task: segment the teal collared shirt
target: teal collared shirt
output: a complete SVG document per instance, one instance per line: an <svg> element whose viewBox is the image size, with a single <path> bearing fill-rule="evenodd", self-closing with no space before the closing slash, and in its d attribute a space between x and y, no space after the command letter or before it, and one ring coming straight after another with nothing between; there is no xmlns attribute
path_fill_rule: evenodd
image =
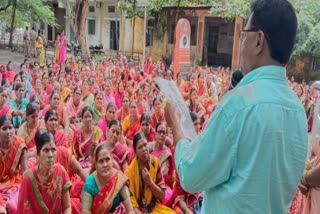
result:
<svg viewBox="0 0 320 214"><path fill-rule="evenodd" d="M284 67L276 66L264 66L250 72L243 78L236 88L225 95L211 117L205 130L195 139L191 143L184 138L177 144L175 152L175 161L182 187L189 192L199 192L204 191L204 200L202 206L202 213L223 214L236 214L240 213L249 214L270 214L286 214L303 172L307 151L308 138L307 131L307 123L305 111L297 97L288 86L286 79L286 71Z"/></svg>

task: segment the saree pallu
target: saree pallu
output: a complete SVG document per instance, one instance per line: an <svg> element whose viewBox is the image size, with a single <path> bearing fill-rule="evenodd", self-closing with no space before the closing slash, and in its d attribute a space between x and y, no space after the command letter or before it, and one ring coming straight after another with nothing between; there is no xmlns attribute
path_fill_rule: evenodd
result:
<svg viewBox="0 0 320 214"><path fill-rule="evenodd" d="M173 175L172 177L174 170L173 165L173 161L172 154L169 148L165 147L162 147L164 148L154 151L152 151L151 154L152 155L158 158L158 159L160 163L160 167L167 161L169 161L170 167L168 173L165 175L163 175L166 187L165 194L165 198L163 202L161 203L167 206L171 207L173 198L172 185L173 187ZM154 145L155 143L154 142L150 144L151 148L153 146L152 150L154 149Z"/></svg>
<svg viewBox="0 0 320 214"><path fill-rule="evenodd" d="M62 204L63 194L70 189L71 185L68 174L63 167L59 164L55 164L53 171L51 175L47 180L45 184L41 184L36 171L36 167L31 170L27 170L23 177L23 181L20 188L18 207L22 214L23 213L29 214L34 213L52 214L55 213L63 213Z"/></svg>
<svg viewBox="0 0 320 214"><path fill-rule="evenodd" d="M5 213L6 214L6 211L4 202L2 197L0 193L0 213Z"/></svg>
<svg viewBox="0 0 320 214"><path fill-rule="evenodd" d="M156 125L160 122L165 122L166 124L165 116L163 112L161 112L160 116L156 116L155 112L151 114L150 118L152 127L155 128L156 128Z"/></svg>
<svg viewBox="0 0 320 214"><path fill-rule="evenodd" d="M127 147L119 143L117 143L115 147L112 151L112 154L115 161L117 162L121 169L123 172L123 170L122 166L125 161L127 161L129 163L128 157L129 151Z"/></svg>
<svg viewBox="0 0 320 214"><path fill-rule="evenodd" d="M22 154L26 150L26 146L21 138L14 136L13 141L9 149L6 154L2 157L0 157L0 195L6 203L7 210L8 208L9 213L16 213L18 200L19 190L20 183L22 182L21 170L18 168Z"/></svg>
<svg viewBox="0 0 320 214"><path fill-rule="evenodd" d="M104 114L99 111L93 103L92 108L94 114L93 117L93 124L96 126L100 118L104 116Z"/></svg>
<svg viewBox="0 0 320 214"><path fill-rule="evenodd" d="M57 147L59 146L63 146L67 148L69 148L69 143L67 137L64 133L65 132L59 131L61 130L56 130L55 134L54 136L56 141L56 145Z"/></svg>
<svg viewBox="0 0 320 214"><path fill-rule="evenodd" d="M56 42L55 49L55 61L58 62L59 58L60 44L59 45L60 37L61 36L58 36L56 41L55 44Z"/></svg>
<svg viewBox="0 0 320 214"><path fill-rule="evenodd" d="M122 172L118 171L101 190L94 198L92 208L92 213L101 214L107 213L111 211L113 207L114 200L126 183L127 183L128 179Z"/></svg>
<svg viewBox="0 0 320 214"><path fill-rule="evenodd" d="M151 189L147 187L142 187L144 186L141 180L140 176L140 172L138 162L135 157L126 171L126 173L130 182L129 188L132 195L130 198L133 208L139 208L140 211L144 212L145 210L143 203L143 198L145 199L146 205L148 209L148 213L156 214L161 213L175 213L173 210L159 203L155 198L152 193ZM150 155L149 162L149 172L152 180L157 186L163 187L165 183L160 171L160 166L157 158ZM143 194L143 197L140 195Z"/></svg>
<svg viewBox="0 0 320 214"><path fill-rule="evenodd" d="M67 101L70 96L72 92L71 89L67 88L68 87L63 87L60 92L61 99L60 100L60 104L62 105Z"/></svg>
<svg viewBox="0 0 320 214"><path fill-rule="evenodd" d="M125 112L124 113L122 108L120 108L116 113L115 118L121 122L123 122L128 115L129 115L129 111Z"/></svg>
<svg viewBox="0 0 320 214"><path fill-rule="evenodd" d="M0 111L0 116L7 115L12 115L13 110L6 104L5 104Z"/></svg>
<svg viewBox="0 0 320 214"><path fill-rule="evenodd" d="M34 137L39 128L40 128L41 124L39 123L36 127L35 129L31 130L30 131L27 127L27 122L24 122L19 128L17 132L17 135L23 139L26 145L28 150L34 150L35 152L35 148L36 146Z"/></svg>
<svg viewBox="0 0 320 214"><path fill-rule="evenodd" d="M97 123L97 127L100 128L101 132L102 130L101 142L106 141L107 137L108 128L108 124L106 120L106 116L102 116L104 117L101 117Z"/></svg>
<svg viewBox="0 0 320 214"><path fill-rule="evenodd" d="M73 103L73 100L71 99L67 102L66 106L66 110L69 118L74 117L80 117L81 115L81 111L84 106L83 107L83 102L81 99L78 105L76 107Z"/></svg>
<svg viewBox="0 0 320 214"><path fill-rule="evenodd" d="M93 143L95 142L99 143L102 134L100 129L97 127L95 127L94 131L91 137L86 139L84 139L84 137L81 131L81 129L78 129L74 134L74 136L72 144L72 152L73 154L80 163L83 168L86 168L91 167L90 158L90 149Z"/></svg>
<svg viewBox="0 0 320 214"><path fill-rule="evenodd" d="M131 140L133 140L134 136L140 131L140 115L132 124L130 121L130 116L127 116L123 122L123 123L122 127L126 137Z"/></svg>

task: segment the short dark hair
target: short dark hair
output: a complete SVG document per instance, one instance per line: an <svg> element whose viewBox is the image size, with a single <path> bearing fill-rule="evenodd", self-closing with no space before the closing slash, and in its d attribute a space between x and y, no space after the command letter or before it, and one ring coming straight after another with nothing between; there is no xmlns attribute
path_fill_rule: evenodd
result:
<svg viewBox="0 0 320 214"><path fill-rule="evenodd" d="M251 5L252 18L251 19L251 26L260 30L264 32L270 51L270 54L273 59L281 63L288 63L291 54L293 50L296 37L297 27L297 19L295 11L291 3L287 0L255 0Z"/></svg>

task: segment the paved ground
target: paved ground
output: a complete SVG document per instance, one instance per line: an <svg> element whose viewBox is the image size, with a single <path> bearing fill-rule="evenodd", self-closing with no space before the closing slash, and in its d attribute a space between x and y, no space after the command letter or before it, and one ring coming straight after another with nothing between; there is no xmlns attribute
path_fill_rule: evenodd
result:
<svg viewBox="0 0 320 214"><path fill-rule="evenodd" d="M0 51L0 64L7 64L10 60L14 62L15 69L16 67L17 69L20 65L25 59L25 58L24 54L16 52L13 52L9 49L5 49L1 48ZM53 51L49 50L48 52L47 50L47 55L52 56L53 56ZM36 60L36 59L32 57L31 58L27 58L32 62Z"/></svg>

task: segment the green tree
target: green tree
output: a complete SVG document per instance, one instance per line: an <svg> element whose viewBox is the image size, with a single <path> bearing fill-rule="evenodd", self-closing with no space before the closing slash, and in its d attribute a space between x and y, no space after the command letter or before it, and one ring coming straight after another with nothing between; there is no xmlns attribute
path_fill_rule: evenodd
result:
<svg viewBox="0 0 320 214"><path fill-rule="evenodd" d="M0 19L2 20L2 24L6 26L10 26L10 38L9 45L12 46L12 34L15 27L23 27L31 23L36 23L41 24L39 23L47 24L53 26L57 26L57 22L51 7L47 5L44 5L43 1L39 0L7 0L7 4L1 3L0 6L6 5L4 10L0 11Z"/></svg>

